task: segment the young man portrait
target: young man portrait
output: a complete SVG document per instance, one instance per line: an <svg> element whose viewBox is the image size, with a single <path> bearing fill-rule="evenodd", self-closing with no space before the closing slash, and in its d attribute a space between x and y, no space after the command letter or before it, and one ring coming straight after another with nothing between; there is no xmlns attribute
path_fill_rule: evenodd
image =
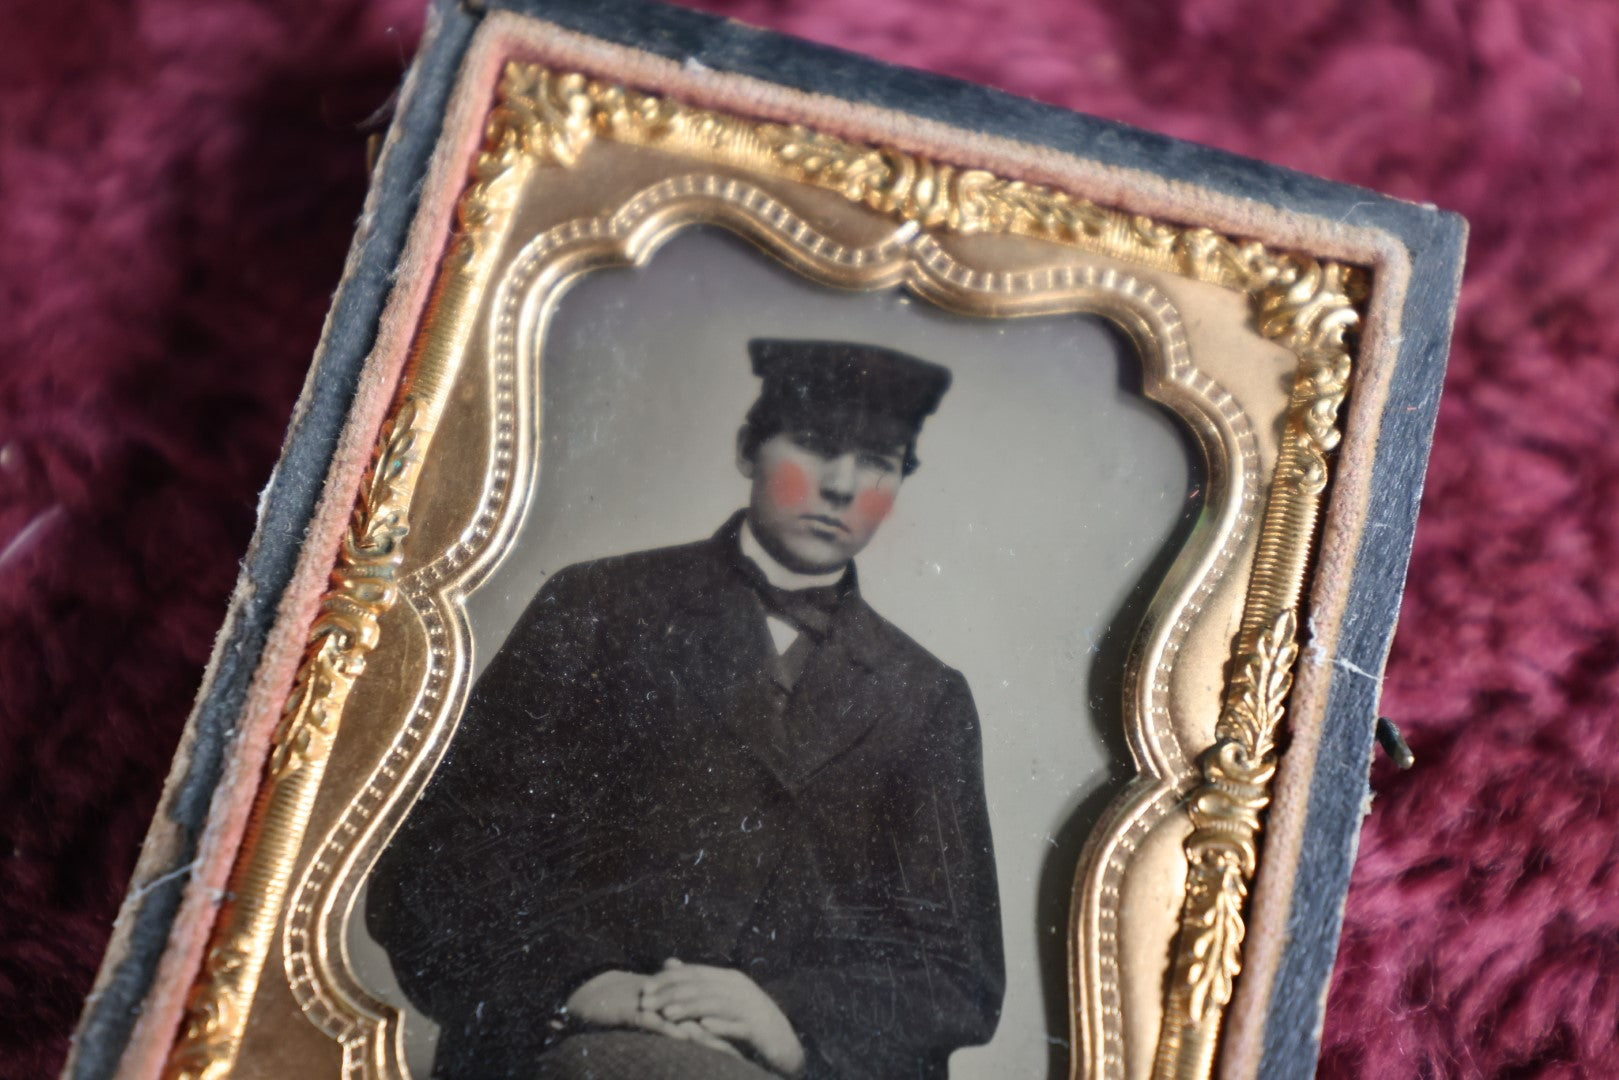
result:
<svg viewBox="0 0 1619 1080"><path fill-rule="evenodd" d="M706 541L575 564L549 578L475 685L446 756L370 877L366 919L410 1001L440 1025L435 1078L766 1080L771 1076L863 1080L943 1080L952 1051L990 1040L1005 991L998 886L985 801L979 721L965 681L862 600L854 560L877 533L916 462L916 438L950 385L948 369L893 350L848 342L754 340L748 346L761 389L738 434L736 464L748 486L747 505Z"/></svg>

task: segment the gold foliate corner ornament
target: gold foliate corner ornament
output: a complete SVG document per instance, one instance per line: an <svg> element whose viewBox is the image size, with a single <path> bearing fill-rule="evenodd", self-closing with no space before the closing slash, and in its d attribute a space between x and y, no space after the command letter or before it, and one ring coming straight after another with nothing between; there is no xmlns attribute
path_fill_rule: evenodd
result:
<svg viewBox="0 0 1619 1080"><path fill-rule="evenodd" d="M572 168L595 138L693 156L709 163L809 184L908 224L961 235L996 233L1043 239L1241 292L1250 297L1256 331L1294 352L1298 367L1214 745L1201 758L1202 780L1188 796L1187 883L1154 1075L1159 1080L1209 1077L1221 1022L1242 966L1243 910L1276 764L1276 744L1298 654L1297 609L1350 373L1349 336L1358 324L1365 283L1361 270L1095 204L1063 191L789 125L738 118L527 61L504 65L483 137L456 206L456 221L402 382L407 392L384 428L272 747L264 781L165 1075L173 1080L217 1080L232 1069L348 694L378 642L380 619L398 596L396 579L417 473L462 357L525 183L536 168Z"/></svg>
<svg viewBox="0 0 1619 1080"><path fill-rule="evenodd" d="M456 206L458 229L448 256L449 265L469 274L477 257L491 249L490 235L509 219L522 185L511 181L534 165L573 166L592 136L589 100L582 92L587 83L582 75L554 73L527 65L509 64L504 68L496 102L485 123L484 146L472 164L468 186Z"/></svg>

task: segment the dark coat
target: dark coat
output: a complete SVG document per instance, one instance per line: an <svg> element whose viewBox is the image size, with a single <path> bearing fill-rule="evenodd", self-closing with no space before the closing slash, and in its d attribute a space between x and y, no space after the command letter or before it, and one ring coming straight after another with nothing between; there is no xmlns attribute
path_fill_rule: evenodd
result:
<svg viewBox="0 0 1619 1080"><path fill-rule="evenodd" d="M476 685L447 755L370 878L367 920L409 998L443 1027L435 1068L437 1077L519 1076L555 1036L554 1017L573 989L605 969L655 972L667 958L741 969L777 1001L804 1043L811 1078L943 1078L951 1050L989 1040L998 1019L1004 976L997 884L984 796L978 719L965 680L875 613L851 586L775 725L760 722L770 646L763 608L735 567L737 517L710 541L574 565L549 579Z"/></svg>

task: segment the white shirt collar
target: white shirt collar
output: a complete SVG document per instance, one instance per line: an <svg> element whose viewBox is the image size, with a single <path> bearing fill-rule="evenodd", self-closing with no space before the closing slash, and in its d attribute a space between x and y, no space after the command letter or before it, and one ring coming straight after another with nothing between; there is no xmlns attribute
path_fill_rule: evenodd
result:
<svg viewBox="0 0 1619 1080"><path fill-rule="evenodd" d="M827 574L805 574L794 571L784 566L771 556L758 540L751 527L751 523L744 517L740 531L740 549L742 554L756 564L769 582L778 588L793 590L837 584L845 576L846 568L840 568Z"/></svg>

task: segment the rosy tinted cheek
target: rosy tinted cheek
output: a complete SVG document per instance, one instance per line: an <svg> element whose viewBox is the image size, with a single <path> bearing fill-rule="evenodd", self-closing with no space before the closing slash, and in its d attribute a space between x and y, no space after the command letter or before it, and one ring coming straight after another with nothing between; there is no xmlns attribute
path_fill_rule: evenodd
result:
<svg viewBox="0 0 1619 1080"><path fill-rule="evenodd" d="M770 474L768 484L768 492L773 503L779 507L790 508L802 505L809 496L810 486L808 477L802 468L791 462L779 464Z"/></svg>
<svg viewBox="0 0 1619 1080"><path fill-rule="evenodd" d="M873 527L882 522L891 511L894 501L894 492L885 488L871 488L857 494L854 504L854 511L866 527Z"/></svg>

